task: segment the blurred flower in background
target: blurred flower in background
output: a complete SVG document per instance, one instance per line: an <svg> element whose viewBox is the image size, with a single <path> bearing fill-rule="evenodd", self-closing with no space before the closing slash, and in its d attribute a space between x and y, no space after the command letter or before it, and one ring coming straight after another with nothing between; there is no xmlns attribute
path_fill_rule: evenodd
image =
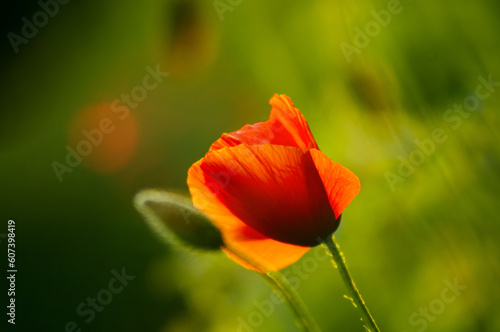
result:
<svg viewBox="0 0 500 332"><path fill-rule="evenodd" d="M168 28L167 45L167 57L165 62L167 67L174 77L185 79L189 79L201 72L206 71L215 59L219 48L219 26L215 24L212 8L208 7L203 1L197 0L175 0L168 3L167 20Z"/></svg>
<svg viewBox="0 0 500 332"><path fill-rule="evenodd" d="M120 116L114 112L111 104L99 104L90 107L76 114L69 129L68 145L72 146L76 149L75 154L80 154L83 161L83 165L90 170L100 173L112 173L117 171L126 166L129 161L132 157L137 145L137 127L136 122L132 115L128 112Z"/></svg>

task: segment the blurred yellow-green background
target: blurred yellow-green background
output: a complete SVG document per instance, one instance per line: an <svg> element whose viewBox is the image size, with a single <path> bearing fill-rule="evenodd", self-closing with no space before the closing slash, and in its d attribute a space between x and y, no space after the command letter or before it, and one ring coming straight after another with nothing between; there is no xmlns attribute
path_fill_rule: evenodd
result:
<svg viewBox="0 0 500 332"><path fill-rule="evenodd" d="M268 101L274 93L288 94L305 116L322 151L360 176L362 190L345 212L337 236L351 271L382 331L499 331L498 309L500 297L499 139L500 75L500 5L495 1L283 1L192 0L160 1L40 1L2 2L2 43L0 89L0 142L1 198L2 322L9 329L21 331L152 331L165 332L204 331L296 331L291 314L283 304L267 310L261 306L272 297L269 289L258 275L239 266L221 254L195 254L164 243L152 234L132 205L133 195L145 187L187 191L186 174L191 164L201 158L221 133L236 130L245 124L267 120L270 108ZM285 270L324 331L364 331L357 312L343 296L347 292L336 270L313 249L294 266ZM7 221L16 221L16 325L7 324ZM119 292L111 281L124 270L128 276ZM68 148L84 151L81 161L68 156ZM82 132L93 133L96 144L86 143ZM92 309L87 299L97 297L102 305Z"/></svg>

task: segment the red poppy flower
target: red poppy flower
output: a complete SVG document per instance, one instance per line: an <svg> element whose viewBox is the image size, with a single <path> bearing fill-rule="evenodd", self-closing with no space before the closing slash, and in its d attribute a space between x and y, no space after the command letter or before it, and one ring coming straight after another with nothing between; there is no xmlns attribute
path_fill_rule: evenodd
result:
<svg viewBox="0 0 500 332"><path fill-rule="evenodd" d="M231 259L248 268L254 268L235 255L234 251L241 253L268 270L278 270L295 262L307 251L336 230L340 222L341 214L359 191L360 183L356 175L342 165L332 161L319 150L304 117L287 96L275 94L269 102L272 107L269 120L251 125L246 125L237 131L224 135L211 146L209 152L189 169L187 180L195 207L207 215L220 230L226 247L222 248Z"/></svg>

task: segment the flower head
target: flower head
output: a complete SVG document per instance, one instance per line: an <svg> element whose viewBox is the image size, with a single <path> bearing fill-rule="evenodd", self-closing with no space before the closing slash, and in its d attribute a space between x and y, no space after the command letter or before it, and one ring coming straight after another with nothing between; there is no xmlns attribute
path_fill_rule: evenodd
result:
<svg viewBox="0 0 500 332"><path fill-rule="evenodd" d="M195 207L207 215L220 230L225 244L222 248L228 256L247 268L254 268L227 248L232 248L257 262L267 270L278 270L297 261L305 252L333 233L339 225L342 212L357 194L360 188L359 179L349 169L331 160L319 150L307 123L304 117L286 95L274 95L269 103L272 107L269 120L245 126L234 132L225 134L212 145L208 153L190 168L187 180Z"/></svg>

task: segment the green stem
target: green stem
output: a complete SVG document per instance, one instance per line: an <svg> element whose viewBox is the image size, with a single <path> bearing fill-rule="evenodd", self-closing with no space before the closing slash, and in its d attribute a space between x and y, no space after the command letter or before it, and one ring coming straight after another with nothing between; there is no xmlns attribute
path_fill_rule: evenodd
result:
<svg viewBox="0 0 500 332"><path fill-rule="evenodd" d="M317 332L321 331L311 314L298 293L284 276L283 274L278 271L267 271L266 275L273 283L271 287L276 294L287 304L296 317L296 324L304 331ZM281 295L282 294L284 295L285 299Z"/></svg>
<svg viewBox="0 0 500 332"><path fill-rule="evenodd" d="M361 311L362 319L366 325L364 325L369 331L376 332L380 332L363 299L350 274L348 270L344 256L335 240L334 235L326 239L323 243L326 247L332 256L334 265L338 268L342 278L346 286L349 290L351 294L352 298L351 300L356 308Z"/></svg>
<svg viewBox="0 0 500 332"><path fill-rule="evenodd" d="M289 308L295 316L296 325L303 331L308 332L319 332L321 331L300 296L280 271L268 271L259 273L270 287ZM228 250L260 271L266 271L266 269L258 263L233 249L226 246Z"/></svg>

